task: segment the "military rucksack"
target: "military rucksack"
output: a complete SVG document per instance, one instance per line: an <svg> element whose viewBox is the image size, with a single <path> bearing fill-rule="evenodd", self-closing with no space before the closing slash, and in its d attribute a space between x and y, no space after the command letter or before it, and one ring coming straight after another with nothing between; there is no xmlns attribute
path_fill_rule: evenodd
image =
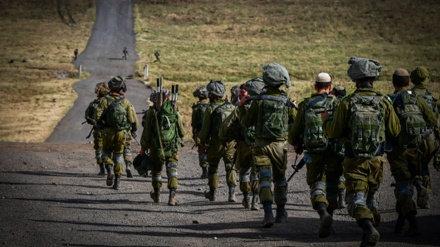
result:
<svg viewBox="0 0 440 247"><path fill-rule="evenodd" d="M263 96L267 95L261 95L257 96L263 99L258 101L259 107L258 117L255 128L255 137L260 138L274 140L272 139L283 138L287 136L288 128L288 108L284 101L275 99L276 98L281 99L285 99L285 97L272 97L273 99Z"/></svg>
<svg viewBox="0 0 440 247"><path fill-rule="evenodd" d="M329 144L327 136L324 135L323 126L323 122L321 119L321 115L326 109L331 116L333 109L333 103L336 97L332 95L324 95L320 95L314 98L307 98L304 102L305 106L304 119L304 126L303 141L305 146L309 152L319 152L325 150Z"/></svg>
<svg viewBox="0 0 440 247"><path fill-rule="evenodd" d="M90 103L85 112L85 117L90 119L94 119L95 117L96 112L100 102L101 101L97 98L91 102Z"/></svg>
<svg viewBox="0 0 440 247"><path fill-rule="evenodd" d="M399 145L405 148L413 148L419 146L422 139L422 135L427 129L426 123L420 110L417 105L417 96L410 91L402 91L392 96L393 102L393 106L397 115L399 118L401 126L401 130L398 136Z"/></svg>
<svg viewBox="0 0 440 247"><path fill-rule="evenodd" d="M211 116L211 120L210 133L211 138L219 138L219 132L221 124L223 123L228 116L232 113L235 108L236 107L232 104L228 102L224 102L224 103L214 109Z"/></svg>
<svg viewBox="0 0 440 247"><path fill-rule="evenodd" d="M361 96L357 94L349 95L351 113L349 123L351 128L351 132L350 134L352 150L355 157L364 157L369 158L374 157L379 150L382 144L385 140L385 132L384 115L385 117L383 102L384 97L382 94L376 93L376 95L370 96Z"/></svg>
<svg viewBox="0 0 440 247"><path fill-rule="evenodd" d="M158 118L160 129L160 136L162 143L166 145L167 144L173 142L175 142L178 136L177 134L178 122L178 117L177 113L174 109L170 101L167 101L162 105L160 113L158 114Z"/></svg>
<svg viewBox="0 0 440 247"><path fill-rule="evenodd" d="M202 127L202 123L203 121L204 115L206 108L209 104L208 103L204 103L198 102L192 106L194 117L192 125L193 129L200 131Z"/></svg>
<svg viewBox="0 0 440 247"><path fill-rule="evenodd" d="M130 128L127 118L127 111L124 104L124 97L120 97L119 99L114 99L110 96L106 96L107 99L110 103L106 109L104 111L101 117L104 121L104 126L112 128L118 130L118 131L131 129Z"/></svg>

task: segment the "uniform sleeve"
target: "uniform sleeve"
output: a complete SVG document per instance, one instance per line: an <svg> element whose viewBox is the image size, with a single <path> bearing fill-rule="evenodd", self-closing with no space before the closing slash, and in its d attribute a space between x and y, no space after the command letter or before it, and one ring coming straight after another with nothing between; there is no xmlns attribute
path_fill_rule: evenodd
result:
<svg viewBox="0 0 440 247"><path fill-rule="evenodd" d="M345 131L347 131L348 127L349 117L350 117L349 100L344 99L337 108L333 114L333 118L324 120L323 128L325 133L329 138L333 138L340 139L345 136L344 135Z"/></svg>
<svg viewBox="0 0 440 247"><path fill-rule="evenodd" d="M386 135L390 137L397 137L400 132L401 128L400 121L397 115L394 110L393 106L392 105L389 101L385 99L384 102L386 115L385 118L385 123Z"/></svg>
<svg viewBox="0 0 440 247"><path fill-rule="evenodd" d="M139 126L139 122L136 115L136 112L133 105L127 100L126 103L126 107L128 115L127 118L128 122L132 125L131 126L132 131L137 131L137 130Z"/></svg>
<svg viewBox="0 0 440 247"><path fill-rule="evenodd" d="M195 131L196 117L196 103L192 105L192 110L191 123L192 131L195 132L196 130Z"/></svg>
<svg viewBox="0 0 440 247"><path fill-rule="evenodd" d="M430 108L426 102L423 98L419 97L417 101L417 105L423 114L424 116L424 118L428 127L436 127L437 123L437 119L435 114Z"/></svg>
<svg viewBox="0 0 440 247"><path fill-rule="evenodd" d="M290 128L288 136L288 142L295 147L301 145L303 141L301 137L302 137L302 133L304 132L304 106L304 102L301 102L298 107L298 111L295 118L292 128Z"/></svg>
<svg viewBox="0 0 440 247"><path fill-rule="evenodd" d="M259 104L257 100L254 100L252 103L250 108L246 111L244 106L239 106L239 111L240 117L239 115L240 120L240 124L245 127L249 127L253 125L257 121L258 115L258 104Z"/></svg>
<svg viewBox="0 0 440 247"><path fill-rule="evenodd" d="M185 130L183 126L183 125L179 112L177 112L178 130L179 134L178 132L180 138L183 139L186 134Z"/></svg>
<svg viewBox="0 0 440 247"><path fill-rule="evenodd" d="M144 151L150 148L151 148L151 143L152 133L154 125L153 124L155 111L151 109L149 110L148 111L146 117L144 128L142 132L140 143L141 143L141 147L142 151Z"/></svg>
<svg viewBox="0 0 440 247"><path fill-rule="evenodd" d="M199 143L203 144L207 144L209 140L209 134L211 122L212 107L210 104L205 111L204 115L201 129L198 136L199 142Z"/></svg>
<svg viewBox="0 0 440 247"><path fill-rule="evenodd" d="M220 126L219 133L219 139L223 141L226 141L228 138L228 131L233 122L237 120L238 118L239 113L239 109L237 106L233 111L223 122Z"/></svg>

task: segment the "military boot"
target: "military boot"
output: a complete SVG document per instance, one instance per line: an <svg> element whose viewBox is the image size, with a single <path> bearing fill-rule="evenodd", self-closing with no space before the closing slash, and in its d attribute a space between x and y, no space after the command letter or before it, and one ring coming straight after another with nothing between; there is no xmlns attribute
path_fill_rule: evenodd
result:
<svg viewBox="0 0 440 247"><path fill-rule="evenodd" d="M105 168L107 172L107 177L106 182L107 186L111 186L113 185L113 181L114 177L112 166L108 164L107 165L106 163Z"/></svg>
<svg viewBox="0 0 440 247"><path fill-rule="evenodd" d="M258 192L253 192L252 199L251 210L258 210L260 209L259 200L259 196Z"/></svg>
<svg viewBox="0 0 440 247"><path fill-rule="evenodd" d="M275 222L278 223L282 223L286 222L287 218L288 218L288 214L286 210L285 209L285 205L277 205L276 214Z"/></svg>
<svg viewBox="0 0 440 247"><path fill-rule="evenodd" d="M204 192L205 198L209 199L209 201L215 201L216 199L216 189L212 188L211 187L209 191L206 191Z"/></svg>
<svg viewBox="0 0 440 247"><path fill-rule="evenodd" d="M320 238L324 238L328 237L331 233L332 229L333 218L332 217L329 213L327 209L327 207L325 203L319 202L321 203L317 203L316 208L317 211L320 216L320 223L319 236Z"/></svg>
<svg viewBox="0 0 440 247"><path fill-rule="evenodd" d="M126 170L127 178L133 178L132 171L131 173L132 168L132 164L131 162L127 162L126 165Z"/></svg>
<svg viewBox="0 0 440 247"><path fill-rule="evenodd" d="M207 179L208 178L208 174L207 167L202 167L202 174L200 178L203 179Z"/></svg>
<svg viewBox="0 0 440 247"><path fill-rule="evenodd" d="M399 213L396 222L395 226L394 231L395 234L399 234L402 233L402 230L404 226L405 222L405 218L403 214Z"/></svg>
<svg viewBox="0 0 440 247"><path fill-rule="evenodd" d="M250 207L250 200L249 193L247 192L243 192L243 196L242 205L243 205L245 209L249 209Z"/></svg>
<svg viewBox="0 0 440 247"><path fill-rule="evenodd" d="M345 189L339 189L338 192L338 209L342 209L346 207L345 199L346 191Z"/></svg>
<svg viewBox="0 0 440 247"><path fill-rule="evenodd" d="M98 175L102 176L106 175L104 164L100 163L99 165L98 163L100 170L99 172Z"/></svg>
<svg viewBox="0 0 440 247"><path fill-rule="evenodd" d="M262 227L267 228L269 228L273 226L275 222L275 221L272 210L272 202L267 202L263 204L264 212L264 217Z"/></svg>
<svg viewBox="0 0 440 247"><path fill-rule="evenodd" d="M416 188L417 192L417 206L421 208L429 208L428 202L429 198L428 190L423 186L421 181L418 179L416 179L413 184Z"/></svg>
<svg viewBox="0 0 440 247"><path fill-rule="evenodd" d="M376 245L380 238L380 236L379 232L375 229L370 220L365 219L362 224L363 234L362 240L360 245L361 247L365 247L376 246Z"/></svg>
<svg viewBox="0 0 440 247"><path fill-rule="evenodd" d="M230 185L229 188L229 192L228 201L231 202L236 202L235 187L234 185Z"/></svg>
<svg viewBox="0 0 440 247"><path fill-rule="evenodd" d="M416 217L416 213L415 211L407 214L405 218L408 220L409 224L409 229L403 234L406 236L416 236L420 234L419 231L418 222Z"/></svg>
<svg viewBox="0 0 440 247"><path fill-rule="evenodd" d="M176 191L175 189L171 189L170 192L169 196L168 205L173 206L177 205L176 204L176 202L175 195Z"/></svg>
<svg viewBox="0 0 440 247"><path fill-rule="evenodd" d="M119 190L120 180L121 175L115 175L115 177L113 185L112 189L113 188L115 190Z"/></svg>
<svg viewBox="0 0 440 247"><path fill-rule="evenodd" d="M161 202L160 197L160 188L155 188L153 189L155 190L150 192L150 196L153 200L155 203L159 203Z"/></svg>

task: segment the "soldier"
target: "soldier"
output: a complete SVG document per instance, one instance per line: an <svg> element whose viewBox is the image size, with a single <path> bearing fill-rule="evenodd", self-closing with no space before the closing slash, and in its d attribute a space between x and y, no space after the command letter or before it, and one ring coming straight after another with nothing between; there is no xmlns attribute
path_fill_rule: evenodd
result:
<svg viewBox="0 0 440 247"><path fill-rule="evenodd" d="M128 51L126 47L124 47L123 52L123 59L126 60L127 60L128 55Z"/></svg>
<svg viewBox="0 0 440 247"><path fill-rule="evenodd" d="M408 89L410 80L410 75L407 70L399 68L394 72L392 82L395 89L394 93L390 96L393 101L393 106L400 120L402 129L397 138L391 138L392 150L386 153L391 169L392 174L396 182L394 193L396 197L396 210L398 214L394 232L401 233L406 219L409 223L409 230L404 234L408 236L415 236L419 234L418 225L416 217L417 211L414 203L412 199L413 195L413 183L417 183L417 191L427 197L427 193L426 188L422 186L421 181L413 182L420 173L421 166L419 156L422 137L427 130L427 126L432 130L436 130L437 119L432 111L424 99L414 94Z"/></svg>
<svg viewBox="0 0 440 247"><path fill-rule="evenodd" d="M435 137L434 133L434 129L430 128L430 134L426 135L421 146L421 153L423 154L421 158L421 177L417 177L413 184L416 186L417 192L417 206L424 208L430 208L428 200L429 194L428 194L431 190L430 172L428 166L437 151L439 147L439 144ZM436 115L438 120L438 110L437 105L438 101L426 87L429 82L429 74L428 70L424 67L418 67L411 72L410 76L411 82L415 85L411 90L419 97L421 97L425 100L429 107ZM423 188L427 189L426 194Z"/></svg>
<svg viewBox="0 0 440 247"><path fill-rule="evenodd" d="M235 150L234 146L235 142L222 142L217 135L221 124L225 119L235 108L231 103L225 102L224 98L226 89L222 81L212 80L207 84L208 96L211 101L205 111L201 129L198 136L199 142L206 151L208 164L208 181L209 191L205 191L205 197L211 201L216 201L216 192L219 183L218 166L221 158L224 161L226 174L226 180L229 190L228 201L232 202L236 202L235 192L235 188L237 184L236 172L234 168L233 159Z"/></svg>
<svg viewBox="0 0 440 247"><path fill-rule="evenodd" d="M234 105L235 106L237 106L239 102L239 95L240 97L241 90L239 85L236 85L232 87L230 91L231 91L231 98L230 103Z"/></svg>
<svg viewBox="0 0 440 247"><path fill-rule="evenodd" d="M110 90L109 94L102 98L94 118L99 120L97 124L103 128L104 141L103 150L103 162L107 171L107 186L113 186L113 189L118 190L119 188L123 165L124 160L123 155L128 131L135 132L138 127L138 123L135 109L128 99L126 99L123 95L127 90L124 77L116 76L111 79L108 83Z"/></svg>
<svg viewBox="0 0 440 247"><path fill-rule="evenodd" d="M202 126L203 118L206 108L209 104L208 93L206 86L201 86L193 92L193 96L198 98L198 102L194 103L192 106L192 120L191 125L192 129L193 139L197 148L198 153L199 165L202 169L202 174L200 178L204 179L208 178L208 170L207 172L208 167L207 156L206 152L198 142L198 136Z"/></svg>
<svg viewBox="0 0 440 247"><path fill-rule="evenodd" d="M342 159L335 150L335 140L330 140L323 134L321 115L322 111L328 111L331 118L331 115L338 104L337 98L333 95L329 94L332 88L332 77L327 73L322 72L316 76L314 86L316 92L299 104L297 116L293 125L289 132L289 143L295 146L296 151L304 146L305 150L304 158L306 162L307 172L307 183L310 188L310 195L312 206L319 214L321 223L319 231L319 237L324 238L330 236L333 219L333 213L338 207L338 186L339 180L342 175Z"/></svg>
<svg viewBox="0 0 440 247"><path fill-rule="evenodd" d="M74 49L74 61L78 60L77 59L78 53L78 49Z"/></svg>
<svg viewBox="0 0 440 247"><path fill-rule="evenodd" d="M253 157L256 168L259 175L259 197L264 209L264 218L262 226L266 228L272 227L275 222L282 223L286 221L287 217L287 212L285 206L287 199L287 184L285 173L287 166L287 139L289 123L293 123L294 117L294 113L292 108L288 108L287 104L293 104L287 98L287 94L279 88L283 85L290 88L290 81L289 74L285 67L279 64L272 63L263 65L263 74L262 78L265 85L266 91L259 95L257 99L252 102L250 107L247 111L244 106L250 97L244 97L240 100L239 107L241 124L245 127L250 127L255 124L255 141L256 145L252 152ZM275 220L272 210L272 206L274 199L277 206ZM274 194L271 187L274 182Z"/></svg>
<svg viewBox="0 0 440 247"><path fill-rule="evenodd" d="M166 88L155 94L156 102L155 107L150 107L147 113L141 139L141 155L145 155L148 150L150 151L150 158L153 164L152 177L152 186L154 191L150 191L150 196L156 204L161 202L160 194L160 190L162 186L162 178L161 174L165 163L168 181L167 182L167 187L169 190L169 196L168 205L173 206L177 205L176 195L176 191L178 187L177 167L178 163L178 150L185 133L179 113L175 106L176 102L169 99L172 96Z"/></svg>
<svg viewBox="0 0 440 247"><path fill-rule="evenodd" d="M241 126L239 117L240 113L239 112L240 108L236 108L222 124L220 127L219 139L226 141L230 141L234 140L237 144L236 156L236 160L235 164L236 168L239 172L240 189L243 194L242 206L243 205L245 209L250 208L253 210L259 210L258 191L258 176L252 155L252 150L255 145L255 138L254 140L255 129L254 125L247 128ZM261 78L254 78L239 86L240 91L239 98L247 97L248 95L253 96L259 95L263 90L264 84ZM249 108L252 101L250 100L245 103L245 109ZM252 193L252 204L250 200L250 193Z"/></svg>
<svg viewBox="0 0 440 247"><path fill-rule="evenodd" d="M105 170L102 157L103 147L103 137L101 131L97 127L97 122L95 118L95 113L98 107L102 97L108 94L110 90L106 82L101 82L96 84L95 89L95 93L98 97L90 103L85 112L85 117L87 122L93 126L93 135L94 141L95 157L100 169L98 175L105 175Z"/></svg>
<svg viewBox="0 0 440 247"><path fill-rule="evenodd" d="M156 51L155 51L154 55L156 59L155 59L154 63L157 62L161 62L160 57L160 51L158 50Z"/></svg>
<svg viewBox="0 0 440 247"><path fill-rule="evenodd" d="M379 62L363 58L353 57L349 61L350 66L346 74L356 83L356 91L342 100L333 115L333 120L328 119L324 123L326 135L330 138L343 139L345 144L345 156L343 164L343 170L345 178L347 210L349 214L363 230L361 246L374 246L378 241L381 234L374 228L380 223L380 217L376 203L376 193L383 179L383 165L385 161L383 157L384 150L385 134L389 137L396 137L400 131L400 123L388 97L374 91L373 83L378 77L382 67ZM329 115L325 111L321 117L325 118Z"/></svg>

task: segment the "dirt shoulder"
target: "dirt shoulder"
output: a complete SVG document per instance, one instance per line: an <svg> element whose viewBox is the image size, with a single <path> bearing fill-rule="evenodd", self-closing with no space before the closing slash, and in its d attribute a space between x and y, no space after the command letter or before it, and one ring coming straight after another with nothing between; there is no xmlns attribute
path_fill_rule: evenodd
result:
<svg viewBox="0 0 440 247"><path fill-rule="evenodd" d="M336 212L334 226L336 234L324 239L317 238L319 221L317 213L312 210L309 200L309 191L305 182L305 169L301 170L290 183L287 208L289 219L287 223L277 224L271 229L260 228L263 212L245 210L241 205L242 194L238 194L238 202L233 203L227 202L227 188L225 184L224 167L220 169L221 179L218 200L211 203L202 196L208 182L199 178L200 172L196 160L197 155L190 143L181 149L178 169L179 177L179 188L177 193L178 205L173 207L167 205L167 190L163 188L162 203L154 204L147 193L151 190L151 176L147 178L136 176L130 180L123 175L120 191L112 190L105 185L105 178L97 175L98 169L94 162L94 153L92 145L87 143L69 144L38 144L0 143L0 239L3 246L205 246L358 246L362 233L353 220L342 209ZM422 235L414 238L402 237L392 233L396 216L394 212L394 200L389 172L386 168L385 181L381 189L380 205L383 222L379 229L381 235L380 246L437 246L439 241L438 230L440 226L439 201L439 194L437 189L432 194L430 210L419 210L419 219ZM439 172L432 171L433 187L439 188ZM289 167L294 159L292 152L289 159ZM139 150L139 146L134 145L133 151Z"/></svg>

